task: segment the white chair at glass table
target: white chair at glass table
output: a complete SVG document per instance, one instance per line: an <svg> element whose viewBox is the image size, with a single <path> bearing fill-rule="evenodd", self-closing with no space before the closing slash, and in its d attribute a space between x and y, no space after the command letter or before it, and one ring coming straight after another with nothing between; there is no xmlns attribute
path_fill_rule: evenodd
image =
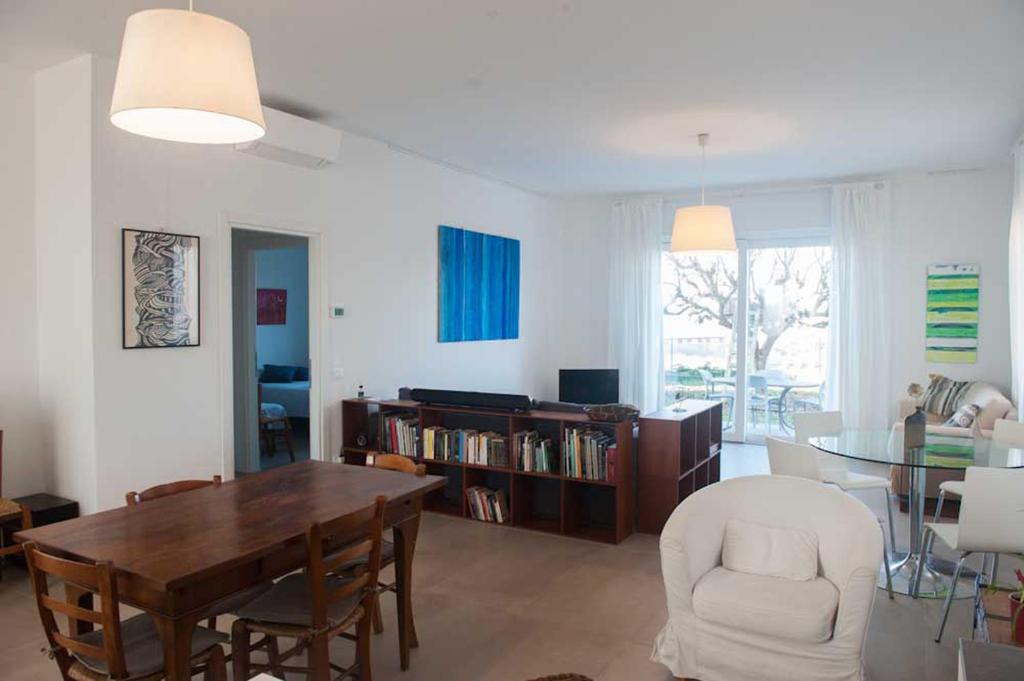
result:
<svg viewBox="0 0 1024 681"><path fill-rule="evenodd" d="M995 420L992 441L1014 447L1024 447L1024 423L1002 419ZM946 480L939 485L939 492L933 521L939 523L944 502L947 496L959 498L963 496L964 481L954 480Z"/></svg>
<svg viewBox="0 0 1024 681"><path fill-rule="evenodd" d="M821 465L821 452L809 445L766 436L765 441L768 452L770 471L772 475L781 475L804 478L835 486L845 492L855 489L869 489L873 487L845 487L835 480L843 480L850 485L850 478L875 478L833 468L823 469ZM888 597L894 599L890 570L890 554L888 549L883 546L883 555ZM891 506L886 495L886 507L889 512L890 530L890 542L893 547L892 536L892 523Z"/></svg>
<svg viewBox="0 0 1024 681"><path fill-rule="evenodd" d="M966 469L959 519L959 523L925 523L920 542L922 553L915 576L911 595L917 598L924 566L936 536L951 548L960 553L945 601L943 613L935 641L940 643L966 558L975 553L992 554L1024 552L1024 469L1007 469L976 466Z"/></svg>
<svg viewBox="0 0 1024 681"><path fill-rule="evenodd" d="M719 392L717 386L721 382L716 382L714 376L706 369L699 369L698 374L701 378L704 384L705 400L720 401L729 405L729 417L728 421L731 422L733 417L734 401L734 394L730 392Z"/></svg>

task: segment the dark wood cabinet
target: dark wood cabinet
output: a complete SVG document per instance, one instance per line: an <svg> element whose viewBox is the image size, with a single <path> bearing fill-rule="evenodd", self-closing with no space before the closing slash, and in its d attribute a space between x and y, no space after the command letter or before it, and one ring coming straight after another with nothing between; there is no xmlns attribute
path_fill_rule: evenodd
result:
<svg viewBox="0 0 1024 681"><path fill-rule="evenodd" d="M637 523L639 532L659 534L671 513L681 501L694 492L720 480L720 454L722 442L722 402L688 400L681 403L682 412L663 410L641 417L639 426Z"/></svg>

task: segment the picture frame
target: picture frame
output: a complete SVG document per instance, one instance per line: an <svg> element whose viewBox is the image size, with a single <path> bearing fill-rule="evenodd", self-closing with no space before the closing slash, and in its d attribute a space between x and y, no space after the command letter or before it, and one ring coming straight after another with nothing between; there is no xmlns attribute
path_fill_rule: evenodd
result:
<svg viewBox="0 0 1024 681"><path fill-rule="evenodd" d="M199 347L201 340L201 315L200 236L132 228L123 228L121 241L122 325L122 349L141 349Z"/></svg>

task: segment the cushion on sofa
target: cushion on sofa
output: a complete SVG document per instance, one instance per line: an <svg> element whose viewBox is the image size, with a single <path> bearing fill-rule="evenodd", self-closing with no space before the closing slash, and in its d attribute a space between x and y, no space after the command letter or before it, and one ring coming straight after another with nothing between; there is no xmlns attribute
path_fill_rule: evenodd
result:
<svg viewBox="0 0 1024 681"><path fill-rule="evenodd" d="M955 381L939 374L934 374L921 402L924 411L933 414L937 414L945 419L952 415L963 402L963 397L971 386L971 382L965 381Z"/></svg>
<svg viewBox="0 0 1024 681"><path fill-rule="evenodd" d="M292 383L295 379L295 366L265 364L260 376L260 383Z"/></svg>
<svg viewBox="0 0 1024 681"><path fill-rule="evenodd" d="M1012 402L1004 396L996 389L988 384L978 384L991 390L973 397L972 402L979 405L981 409L976 419L980 427L984 430L989 430L993 429L996 421L1005 417L1015 409Z"/></svg>
<svg viewBox="0 0 1024 681"><path fill-rule="evenodd" d="M942 425L963 428L970 428L973 424L981 410L979 406L975 404L962 404Z"/></svg>
<svg viewBox="0 0 1024 681"><path fill-rule="evenodd" d="M815 534L801 529L773 527L730 518L726 525L723 542L722 563L725 568L732 571L802 581L814 580L818 572L818 539Z"/></svg>
<svg viewBox="0 0 1024 681"><path fill-rule="evenodd" d="M713 569L698 580L693 592L693 610L698 618L723 626L773 637L820 643L831 638L839 600L839 592L831 582L821 576L809 581L797 581L767 576L734 572L720 566Z"/></svg>

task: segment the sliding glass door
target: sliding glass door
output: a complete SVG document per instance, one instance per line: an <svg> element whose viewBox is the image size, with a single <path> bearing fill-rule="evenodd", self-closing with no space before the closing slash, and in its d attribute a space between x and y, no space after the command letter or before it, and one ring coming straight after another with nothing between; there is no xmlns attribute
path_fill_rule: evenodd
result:
<svg viewBox="0 0 1024 681"><path fill-rule="evenodd" d="M723 428L728 440L761 441L765 435L792 436L795 412L820 409L826 369L831 249L827 244L803 241L741 242L736 254L665 253L663 257L663 364L665 371L665 405L670 408L683 399L710 399L724 402Z"/></svg>

